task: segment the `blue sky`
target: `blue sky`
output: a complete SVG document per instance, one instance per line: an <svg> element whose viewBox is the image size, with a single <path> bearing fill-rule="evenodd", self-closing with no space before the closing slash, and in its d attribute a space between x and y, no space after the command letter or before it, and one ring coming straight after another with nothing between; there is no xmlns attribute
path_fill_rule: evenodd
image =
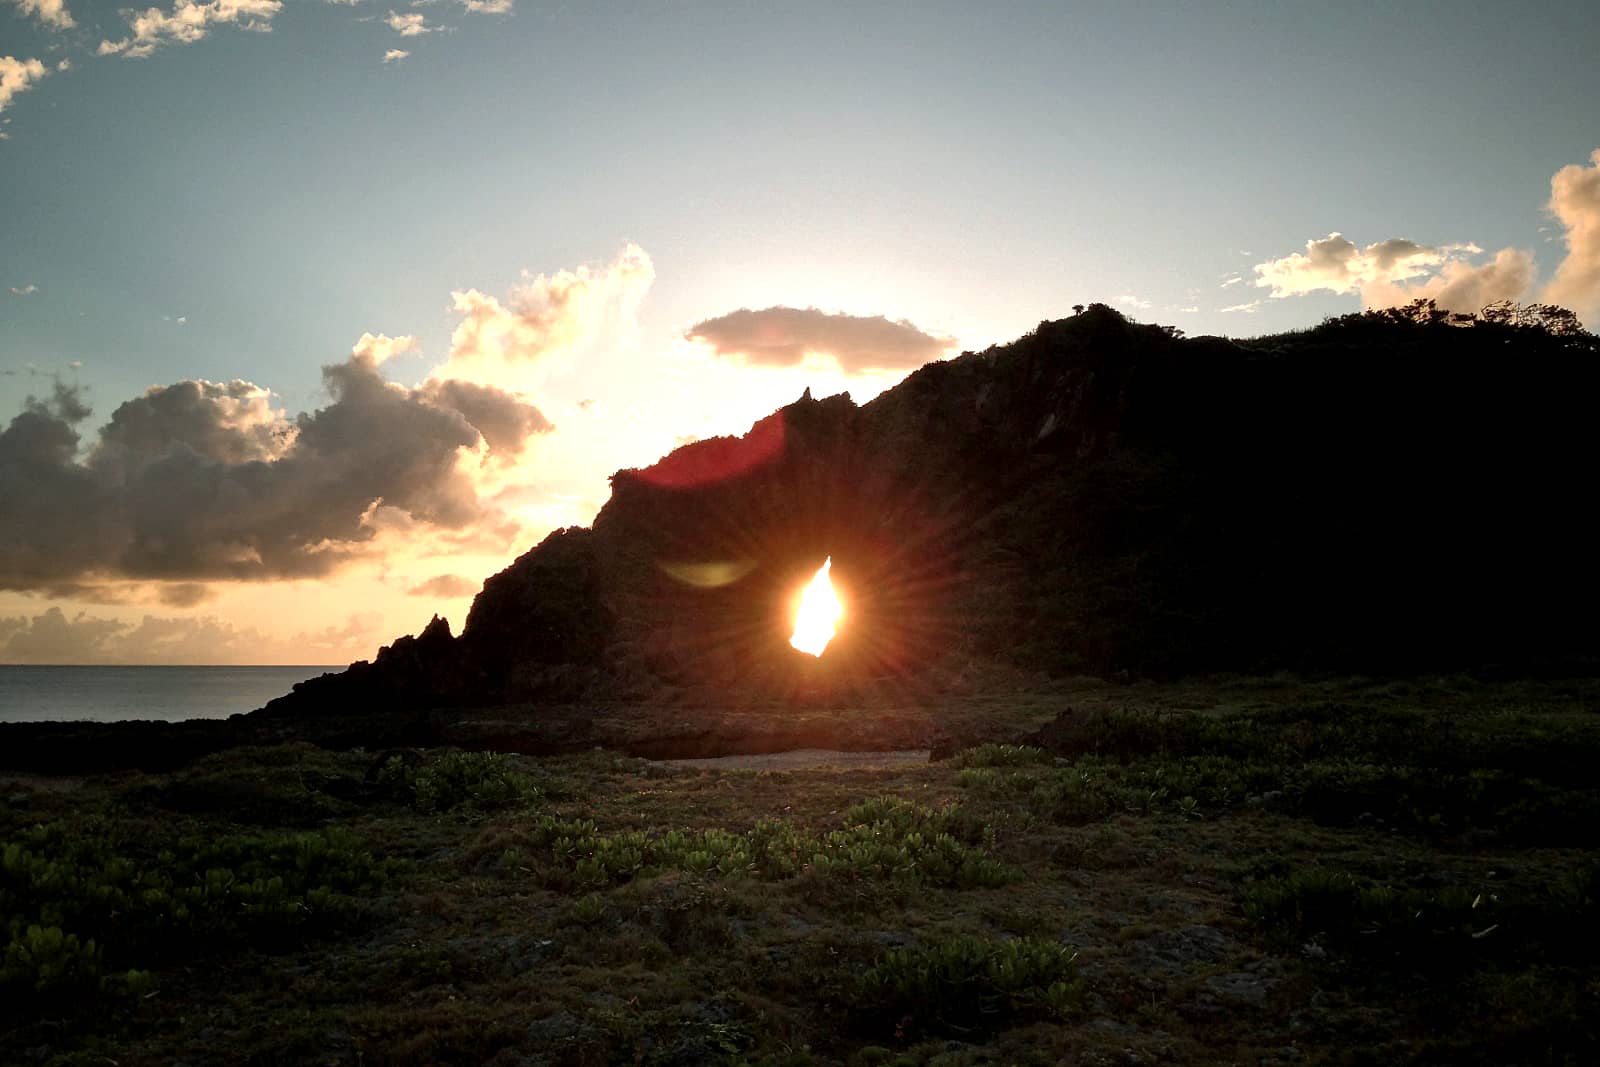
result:
<svg viewBox="0 0 1600 1067"><path fill-rule="evenodd" d="M1600 146L1600 7L1590 3L1337 4L535 3L222 0L185 7L204 35L188 42L158 35L143 57L126 8L84 0L0 2L0 56L25 65L0 95L0 425L59 379L81 390L94 414L78 426L82 459L117 406L155 385L241 379L265 388L286 420L331 403L319 369L345 360L363 333L412 338L381 372L404 387L461 376L513 392L556 425L478 491L522 527L515 545L452 568L470 585L560 521L588 521L611 468L648 462L682 438L739 430L807 385L871 395L906 371L818 348L799 366L764 361L729 338L712 347L683 342L689 328L742 308L788 307L857 317L817 326L842 346L853 322L884 315L956 350L1005 340L1094 299L1194 333L1263 334L1410 294L1539 298L1567 252L1564 226L1548 212L1553 175L1573 167L1573 211L1585 210L1592 153ZM432 577L382 556L316 575L149 572L96 556L72 582L0 577L0 618L31 619L55 605L66 617L208 619L240 629L274 596L382 605L367 641L392 638L435 605L372 591ZM459 357L457 292L551 301L536 280L586 265L613 288L572 327L583 335L502 378ZM158 594L171 581L203 587L190 610ZM1316 264L1290 261L1337 230L1354 246L1319 245ZM1588 275L1572 268L1559 292L1585 299ZM294 632L354 618L339 605ZM635 245L650 268L619 270ZM156 22L184 12L162 0ZM443 605L459 621L467 598Z"/></svg>

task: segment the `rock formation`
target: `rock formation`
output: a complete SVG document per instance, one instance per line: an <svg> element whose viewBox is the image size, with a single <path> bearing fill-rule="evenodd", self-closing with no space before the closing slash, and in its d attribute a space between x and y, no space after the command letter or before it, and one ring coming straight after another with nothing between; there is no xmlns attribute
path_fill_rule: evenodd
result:
<svg viewBox="0 0 1600 1067"><path fill-rule="evenodd" d="M688 444L649 468L620 471L592 529L558 530L485 584L459 638L440 620L343 673L310 681L268 707L268 717L360 711L389 715L427 709L669 701L690 705L924 698L987 668L1160 674L1274 668L1385 672L1560 663L1595 650L1597 573L1589 511L1596 454L1593 428L1600 341L1503 323L1415 321L1394 313L1346 316L1309 331L1242 342L1181 336L1096 305L1011 343L926 366L869 404L806 396L755 424L747 435ZM819 661L787 647L793 594L827 555L849 613L839 637Z"/></svg>

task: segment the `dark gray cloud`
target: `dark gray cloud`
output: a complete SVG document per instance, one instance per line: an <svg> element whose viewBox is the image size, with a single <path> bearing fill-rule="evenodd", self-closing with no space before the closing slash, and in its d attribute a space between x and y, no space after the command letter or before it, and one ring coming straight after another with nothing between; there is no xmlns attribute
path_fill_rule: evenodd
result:
<svg viewBox="0 0 1600 1067"><path fill-rule="evenodd" d="M777 306L761 310L742 309L697 324L686 331L685 338L706 344L719 356L737 358L754 365L791 366L799 363L809 354L831 356L846 372L913 369L942 356L956 344L952 338L931 335L906 321L892 321L883 316L869 317L827 313L814 308L802 309Z"/></svg>
<svg viewBox="0 0 1600 1067"><path fill-rule="evenodd" d="M51 400L31 400L0 434L0 588L41 589L87 579L152 579L171 582L311 576L328 573L365 551L377 528L372 516L378 507L424 526L465 535L480 521L503 521L480 501L474 479L458 462L458 450L482 447L511 454L550 424L531 406L496 388L448 383L408 389L383 380L373 359L357 356L323 370L331 404L290 421L271 408L269 392L247 382L183 382L155 388L118 406L81 459L78 427L90 414L73 389L58 384ZM173 594L192 604L200 594L191 590Z"/></svg>
<svg viewBox="0 0 1600 1067"><path fill-rule="evenodd" d="M427 399L438 406L458 412L481 434L491 451L507 459L515 458L532 435L551 432L555 427L537 408L504 391L492 387L459 380L440 380L427 383L421 388Z"/></svg>

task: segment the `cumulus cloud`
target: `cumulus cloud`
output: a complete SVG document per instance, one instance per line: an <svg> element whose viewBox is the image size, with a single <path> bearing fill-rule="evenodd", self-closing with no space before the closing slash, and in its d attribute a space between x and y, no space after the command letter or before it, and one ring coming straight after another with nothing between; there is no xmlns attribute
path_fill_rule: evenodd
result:
<svg viewBox="0 0 1600 1067"><path fill-rule="evenodd" d="M1297 253L1255 265L1256 286L1270 288L1272 297L1278 298L1324 290L1339 293L1357 292L1365 285L1397 282L1424 275L1445 261L1451 250L1424 246L1405 239L1391 239L1361 248L1335 231L1324 239L1307 241L1305 253ZM1476 252L1480 250L1471 246L1455 246L1460 251Z"/></svg>
<svg viewBox="0 0 1600 1067"><path fill-rule="evenodd" d="M253 627L239 627L214 617L165 617L146 615L137 623L79 613L70 617L58 607L51 607L37 616L0 617L0 663L78 663L101 664L156 662L174 664L303 662L308 656L320 662L344 662L370 655L381 619L376 614L351 615L344 624L279 639L264 634Z"/></svg>
<svg viewBox="0 0 1600 1067"><path fill-rule="evenodd" d="M482 14L509 14L513 8L513 0L459 0L465 11L469 13Z"/></svg>
<svg viewBox="0 0 1600 1067"><path fill-rule="evenodd" d="M417 351L419 347L418 339L410 334L392 338L382 333L375 335L369 332L365 332L352 348L351 353L353 358L370 360L375 365L380 365L400 354Z"/></svg>
<svg viewBox="0 0 1600 1067"><path fill-rule="evenodd" d="M1476 312L1490 304L1506 300L1519 301L1530 291L1537 273L1531 253L1506 247L1486 263L1474 264L1461 260L1449 260L1442 265L1438 273L1419 282L1410 284L1376 282L1362 288L1362 300L1367 307L1388 307L1405 305L1417 299L1431 299L1440 308L1462 312Z"/></svg>
<svg viewBox="0 0 1600 1067"><path fill-rule="evenodd" d="M44 26L59 30L71 29L77 24L67 9L64 0L13 0L21 15L33 17Z"/></svg>
<svg viewBox="0 0 1600 1067"><path fill-rule="evenodd" d="M35 294L40 290L35 284L29 283L19 287L9 287L10 294L14 296L27 296Z"/></svg>
<svg viewBox="0 0 1600 1067"><path fill-rule="evenodd" d="M1366 307L1394 306L1425 298L1448 310L1474 312L1498 301L1522 301L1535 291L1536 269L1532 253L1514 248L1502 248L1486 261L1475 260L1484 250L1471 243L1431 246L1397 238L1361 247L1336 232L1325 238L1307 242L1305 250L1255 265L1256 285L1270 289L1274 298L1313 292L1358 293ZM1547 210L1563 229L1567 253L1538 294L1538 300L1571 308L1592 325L1600 315L1600 148L1591 153L1589 162L1564 166L1552 178Z"/></svg>
<svg viewBox="0 0 1600 1067"><path fill-rule="evenodd" d="M611 264L603 267L586 266L528 278L525 284L513 288L505 301L473 289L452 291L453 308L463 318L452 334L450 355L437 377L476 380L490 385L503 380L506 372L529 365L601 332L607 323L630 320L656 277L650 256L636 244L628 244Z"/></svg>
<svg viewBox="0 0 1600 1067"><path fill-rule="evenodd" d="M1535 273L1531 253L1511 248L1499 250L1489 262L1473 263L1469 257L1480 255L1483 250L1470 242L1432 246L1401 238L1393 238L1362 247L1336 232L1325 238L1308 241L1305 250L1255 265L1256 286L1269 289L1273 299L1322 291L1340 294L1358 293L1366 307L1396 306L1418 299L1431 299L1446 309L1475 312L1491 302L1521 299L1529 290Z"/></svg>
<svg viewBox="0 0 1600 1067"><path fill-rule="evenodd" d="M406 388L383 380L373 356L359 354L322 371L331 404L293 419L272 406L269 391L248 382L185 381L156 388L119 406L83 451L78 428L91 414L74 389L57 383L51 398L31 399L0 435L0 562L0 588L39 589L82 579L139 579L179 582L323 575L366 553L388 516L400 516L420 529L469 535L476 523L494 527L505 519L479 498L472 465L486 455L518 453L530 435L550 428L535 408L490 386Z"/></svg>
<svg viewBox="0 0 1600 1067"><path fill-rule="evenodd" d="M409 595L430 597L444 599L456 599L474 596L479 590L479 585L455 574L444 574L425 581L407 590Z"/></svg>
<svg viewBox="0 0 1600 1067"><path fill-rule="evenodd" d="M385 20L386 24L402 37L412 37L437 31L438 27L427 26L424 14L415 12L400 14L391 11Z"/></svg>
<svg viewBox="0 0 1600 1067"><path fill-rule="evenodd" d="M876 370L912 369L943 356L957 344L953 338L932 335L903 320L894 322L884 317L826 313L814 308L803 309L777 306L761 310L743 309L693 325L685 334L686 339L708 346L717 356L736 358L753 365L797 366L809 355L832 357L846 373Z"/></svg>
<svg viewBox="0 0 1600 1067"><path fill-rule="evenodd" d="M399 49L389 49L384 53L383 60L384 64L398 62L407 58L411 55L411 52Z"/></svg>
<svg viewBox="0 0 1600 1067"><path fill-rule="evenodd" d="M1591 154L1589 165L1574 164L1561 168L1552 178L1548 209L1565 229L1566 256L1541 294L1542 300L1573 309L1594 328L1600 318L1600 147Z"/></svg>
<svg viewBox="0 0 1600 1067"><path fill-rule="evenodd" d="M0 112L4 111L16 96L31 89L38 81L48 75L49 71L42 61L36 58L23 60L8 55L0 57Z"/></svg>
<svg viewBox="0 0 1600 1067"><path fill-rule="evenodd" d="M467 381L438 379L425 382L418 392L434 405L460 413L482 436L491 453L507 461L515 459L534 435L547 433L556 428L535 406L504 390Z"/></svg>
<svg viewBox="0 0 1600 1067"><path fill-rule="evenodd" d="M1118 302L1124 305L1138 309L1147 309L1152 306L1152 302L1148 300L1142 299L1132 294L1123 294L1118 297Z"/></svg>
<svg viewBox="0 0 1600 1067"><path fill-rule="evenodd" d="M208 3L191 0L176 0L168 12L153 6L141 11L125 12L131 33L120 41L102 40L97 50L98 55L121 55L131 58L147 57L160 47L171 44L190 44L203 39L214 25L236 25L249 31L270 32L272 20L282 8L282 0L212 0Z"/></svg>

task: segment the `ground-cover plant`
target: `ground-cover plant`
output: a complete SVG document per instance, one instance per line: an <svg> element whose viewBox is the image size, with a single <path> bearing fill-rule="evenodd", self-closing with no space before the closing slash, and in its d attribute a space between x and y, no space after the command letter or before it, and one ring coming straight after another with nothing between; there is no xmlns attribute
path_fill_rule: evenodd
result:
<svg viewBox="0 0 1600 1067"><path fill-rule="evenodd" d="M1547 775L1526 754L1537 740L1600 756L1600 730L1569 722L1526 722L1499 753L1492 742L1504 736L1504 722L1482 716L1451 717L1321 702L1254 715L1115 711L1057 721L1047 740L1074 754L1070 762L1026 746L984 745L956 756L957 785L1068 825L1095 821L1120 812L1167 812L1200 818L1253 802L1332 826L1373 825L1429 836L1465 834L1557 845L1589 845L1600 835L1600 793L1589 778L1568 774L1569 753L1553 759Z"/></svg>
<svg viewBox="0 0 1600 1067"><path fill-rule="evenodd" d="M952 765L958 768L1002 767L1047 765L1053 762L1054 757L1038 746L995 743L986 743L960 751L952 760Z"/></svg>
<svg viewBox="0 0 1600 1067"><path fill-rule="evenodd" d="M518 769L515 758L502 753L448 751L422 763L409 762L399 755L390 757L378 770L378 784L419 812L436 813L464 808L476 811L486 811L538 799L540 792L533 777Z"/></svg>
<svg viewBox="0 0 1600 1067"><path fill-rule="evenodd" d="M540 816L526 826L524 856L543 859L546 881L556 887L587 891L626 882L641 874L674 871L709 877L751 877L775 881L801 876L824 880L897 880L950 889L1002 885L1014 874L973 841L984 839L985 829L956 807L930 808L889 797L869 800L846 811L843 828L815 833L782 821L762 820L747 831L673 829L660 834L634 830L602 832L592 820Z"/></svg>
<svg viewBox="0 0 1600 1067"><path fill-rule="evenodd" d="M108 986L144 985L141 970L243 944L267 949L292 943L300 935L330 931L354 921L363 911L363 899L398 872L395 862L376 859L352 833L334 830L186 838L152 847L122 839L104 827L76 827L58 823L39 826L0 846L0 932L7 940L0 969L0 988L21 997Z"/></svg>
<svg viewBox="0 0 1600 1067"><path fill-rule="evenodd" d="M1590 865L1573 870L1547 886L1512 890L1486 885L1403 886L1381 883L1337 869L1306 867L1247 885L1243 895L1243 913L1262 930L1271 944L1292 951L1309 943L1339 955L1416 970L1442 971L1505 962L1583 960L1600 947L1600 907L1597 903L1600 867Z"/></svg>
<svg viewBox="0 0 1600 1067"><path fill-rule="evenodd" d="M1085 985L1076 975L1075 954L1063 944L1029 937L997 940L957 934L915 946L889 949L858 981L857 1000L863 1026L880 1033L887 1030L902 1039L925 1033L991 1031L1029 1019L1054 1019L1068 1016L1081 1001Z"/></svg>

